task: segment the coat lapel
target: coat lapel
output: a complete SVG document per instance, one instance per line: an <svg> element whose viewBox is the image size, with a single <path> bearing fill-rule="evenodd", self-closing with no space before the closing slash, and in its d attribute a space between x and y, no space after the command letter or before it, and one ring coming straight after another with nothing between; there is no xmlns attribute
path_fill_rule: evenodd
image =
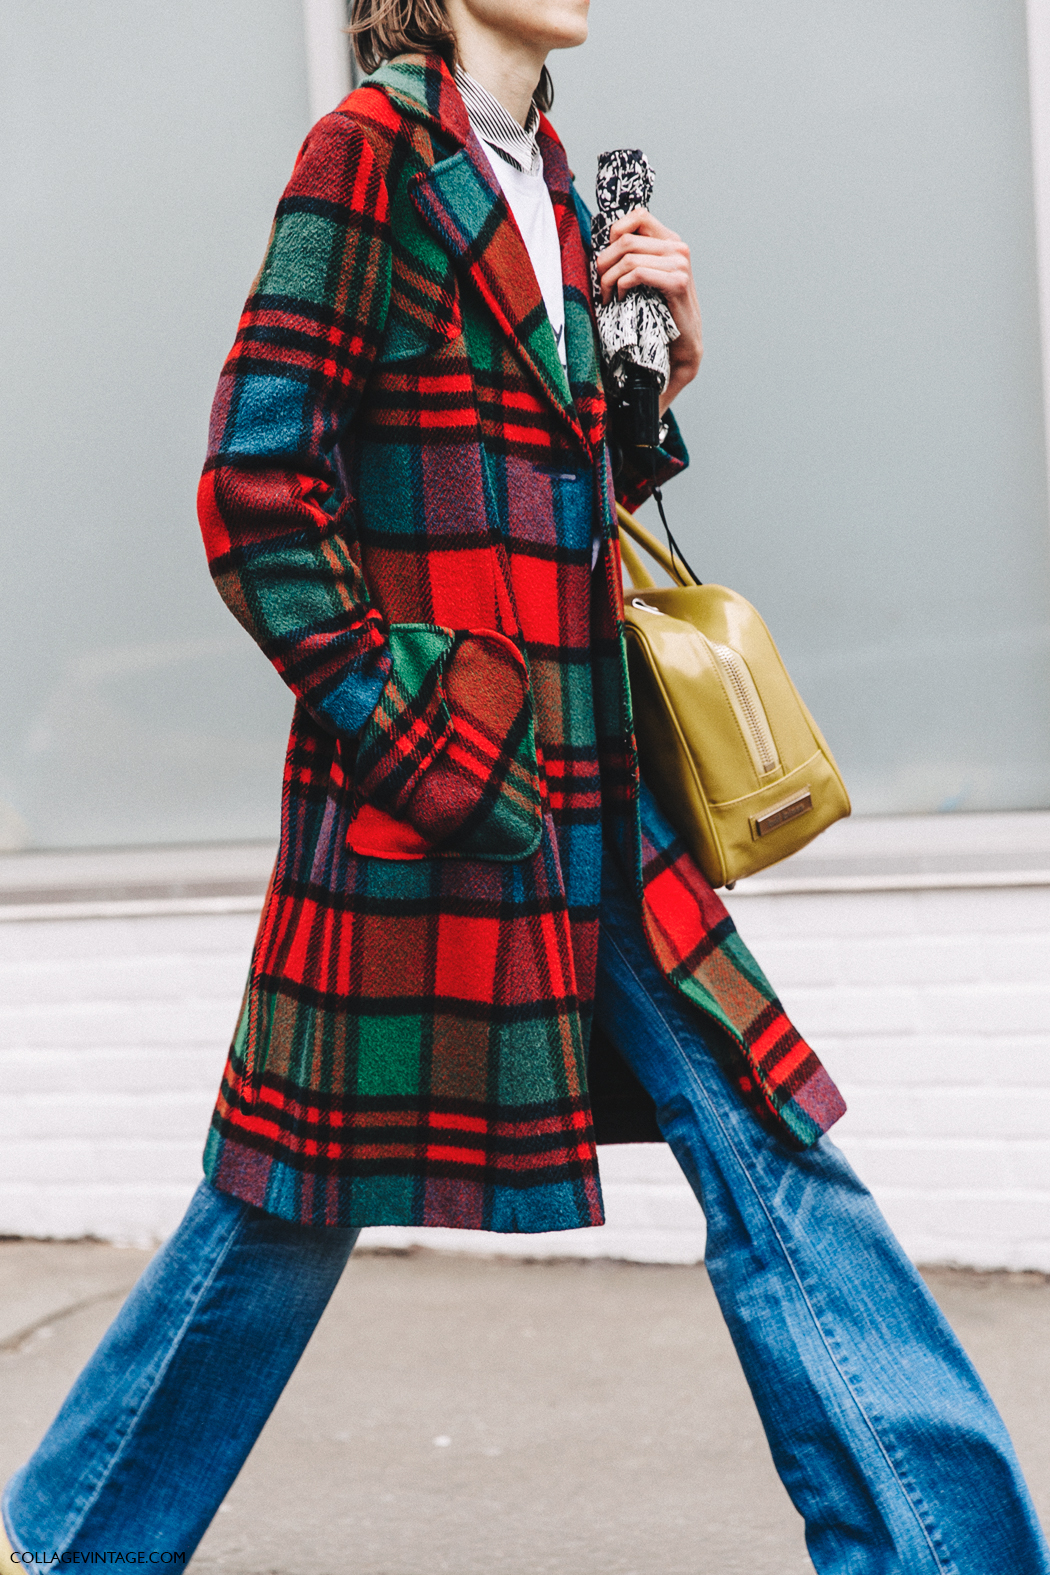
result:
<svg viewBox="0 0 1050 1575"><path fill-rule="evenodd" d="M369 81L418 117L437 122L440 132L458 145L452 154L413 176L409 184L412 199L423 220L459 264L518 357L539 384L553 412L589 453L590 443L575 408L531 261L505 198L474 133L451 74L438 57L412 57L384 67ZM562 170L548 148L562 150L550 134L544 140L544 171L551 185L548 164L569 193L568 169L561 151ZM570 324L567 310L567 354L570 358L570 377L575 381L573 360L587 359L581 350L579 323ZM564 263L571 240L552 187ZM578 232L575 246L583 254Z"/></svg>
<svg viewBox="0 0 1050 1575"><path fill-rule="evenodd" d="M600 372L597 327L591 293L589 215L575 192L565 150L549 122L541 116L538 140L543 158L545 179L551 195L560 241L565 312L566 350L570 385L576 414L582 425L593 453L605 435L606 411Z"/></svg>

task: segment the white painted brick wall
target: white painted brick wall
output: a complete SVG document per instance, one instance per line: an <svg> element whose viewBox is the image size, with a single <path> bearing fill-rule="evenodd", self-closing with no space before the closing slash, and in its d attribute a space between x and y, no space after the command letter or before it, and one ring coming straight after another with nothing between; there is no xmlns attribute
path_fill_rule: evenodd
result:
<svg viewBox="0 0 1050 1575"><path fill-rule="evenodd" d="M834 1134L882 1204L908 1251L920 1261L1050 1270L1050 885L983 889L735 893L727 899L740 928L799 1024L843 1088L851 1109ZM5 1133L0 1149L0 1233L152 1241L171 1231L200 1175L201 1146L243 987L256 919L249 913L0 923L0 1097ZM608 1254L656 1261L696 1261L703 1253L701 1214L666 1148L642 1145L601 1151L609 1224L601 1230L507 1239L471 1233L375 1230L369 1240L522 1253Z"/></svg>
<svg viewBox="0 0 1050 1575"><path fill-rule="evenodd" d="M851 1108L833 1135L875 1194L908 1251L919 1261L1050 1270L1050 887L1004 889L741 896L728 899L739 927L779 989L786 1005L842 1088Z"/></svg>
<svg viewBox="0 0 1050 1575"><path fill-rule="evenodd" d="M0 1233L151 1241L167 1235L177 1222L200 1175L200 1154L246 972L257 919L243 915L0 924L0 1105L4 1113L4 1142L0 1146Z"/></svg>

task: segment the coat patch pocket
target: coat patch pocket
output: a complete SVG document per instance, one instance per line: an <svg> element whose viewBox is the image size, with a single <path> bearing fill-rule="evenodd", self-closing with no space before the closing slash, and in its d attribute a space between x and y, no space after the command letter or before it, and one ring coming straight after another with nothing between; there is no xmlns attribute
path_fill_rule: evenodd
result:
<svg viewBox="0 0 1050 1575"><path fill-rule="evenodd" d="M507 636L491 630L433 631L434 636L446 636L447 646L438 659L439 671L419 659L432 647L436 656L444 642L424 637L429 626L393 626L390 631L395 666L389 684L397 693L382 700L362 734L356 775L359 790L367 801L348 829L347 844L354 852L389 858L456 857L503 861L527 858L538 848L542 831L541 789L537 764L529 677L523 655ZM414 636L409 645L416 664L399 662L397 648L407 636ZM398 759L397 733L411 746L411 760Z"/></svg>

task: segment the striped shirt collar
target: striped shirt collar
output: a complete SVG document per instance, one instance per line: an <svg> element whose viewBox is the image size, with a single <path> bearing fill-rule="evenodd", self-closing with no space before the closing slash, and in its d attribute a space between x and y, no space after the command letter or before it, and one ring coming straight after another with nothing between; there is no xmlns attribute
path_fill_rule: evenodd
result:
<svg viewBox="0 0 1050 1575"><path fill-rule="evenodd" d="M518 123L492 94L457 65L455 69L455 79L464 103L471 125L477 136L503 159L520 171L533 175L542 173L542 158L537 139L539 112L533 103L525 127Z"/></svg>

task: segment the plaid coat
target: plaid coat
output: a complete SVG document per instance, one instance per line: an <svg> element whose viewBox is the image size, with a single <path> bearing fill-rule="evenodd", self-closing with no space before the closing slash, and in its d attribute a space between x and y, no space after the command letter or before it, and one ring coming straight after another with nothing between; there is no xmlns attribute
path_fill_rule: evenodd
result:
<svg viewBox="0 0 1050 1575"><path fill-rule="evenodd" d="M539 136L563 253L568 381L526 251L444 64L424 55L390 63L310 132L288 186L216 397L198 508L212 571L222 595L298 697L286 762L280 847L204 1161L215 1186L290 1220L348 1226L397 1222L531 1232L602 1223L587 1066L603 841L635 883L646 934L664 972L716 1027L741 1093L759 1117L793 1143L811 1145L844 1108L831 1082L790 1023L721 904L638 783L623 639L621 584L587 262L565 151L545 120ZM673 428L657 473L666 478L685 462ZM592 577L591 536L596 528L601 551Z"/></svg>

